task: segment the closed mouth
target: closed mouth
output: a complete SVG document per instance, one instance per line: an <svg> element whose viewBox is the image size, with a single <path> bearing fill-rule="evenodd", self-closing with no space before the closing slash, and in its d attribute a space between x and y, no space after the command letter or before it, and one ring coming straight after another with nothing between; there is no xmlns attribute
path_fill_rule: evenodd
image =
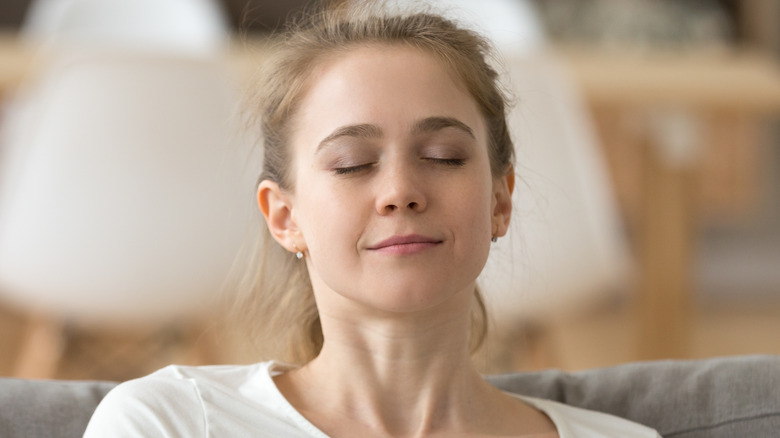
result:
<svg viewBox="0 0 780 438"><path fill-rule="evenodd" d="M441 243L441 240L425 236L417 235L406 235L404 236L393 236L369 247L368 250L378 250L391 247L410 246L426 246L435 245Z"/></svg>

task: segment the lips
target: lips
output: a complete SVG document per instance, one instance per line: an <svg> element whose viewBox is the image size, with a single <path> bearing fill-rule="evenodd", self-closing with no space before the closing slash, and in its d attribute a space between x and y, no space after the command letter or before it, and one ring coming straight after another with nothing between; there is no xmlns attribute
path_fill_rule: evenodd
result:
<svg viewBox="0 0 780 438"><path fill-rule="evenodd" d="M416 253L435 246L443 242L441 240L425 236L412 234L414 235L397 236L393 236L369 247L368 250L401 254L405 254Z"/></svg>

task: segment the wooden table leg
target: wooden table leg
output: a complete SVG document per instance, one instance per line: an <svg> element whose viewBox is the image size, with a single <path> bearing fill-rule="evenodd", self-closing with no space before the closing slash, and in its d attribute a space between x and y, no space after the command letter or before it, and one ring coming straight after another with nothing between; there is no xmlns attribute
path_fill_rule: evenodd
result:
<svg viewBox="0 0 780 438"><path fill-rule="evenodd" d="M695 166L673 166L666 162L656 146L649 137L643 151L642 202L643 212L640 227L639 239L641 287L638 299L639 351L640 358L646 360L687 357L688 350L692 293L693 239L695 187Z"/></svg>
<svg viewBox="0 0 780 438"><path fill-rule="evenodd" d="M58 367L61 360L64 340L62 326L56 320L42 316L35 315L30 317L19 353L18 353L13 377L24 378L49 379L55 378Z"/></svg>

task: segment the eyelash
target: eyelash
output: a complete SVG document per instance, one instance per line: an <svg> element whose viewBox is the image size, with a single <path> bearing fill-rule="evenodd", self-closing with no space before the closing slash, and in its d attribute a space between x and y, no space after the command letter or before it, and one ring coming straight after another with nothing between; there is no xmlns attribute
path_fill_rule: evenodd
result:
<svg viewBox="0 0 780 438"><path fill-rule="evenodd" d="M373 166L373 162L361 165L348 167L337 168L333 169L334 173L337 175L347 175L356 173L369 168ZM434 158L425 158L423 159L434 163L440 165L454 167L460 167L466 164L464 159L456 159Z"/></svg>
<svg viewBox="0 0 780 438"><path fill-rule="evenodd" d="M348 167L337 168L333 169L334 173L337 175L347 175L359 172L359 171L367 169L373 166L373 162L361 165Z"/></svg>
<svg viewBox="0 0 780 438"><path fill-rule="evenodd" d="M460 167L465 164L465 159L456 159L434 158L426 158L426 160L432 161L437 164L446 165L444 166Z"/></svg>

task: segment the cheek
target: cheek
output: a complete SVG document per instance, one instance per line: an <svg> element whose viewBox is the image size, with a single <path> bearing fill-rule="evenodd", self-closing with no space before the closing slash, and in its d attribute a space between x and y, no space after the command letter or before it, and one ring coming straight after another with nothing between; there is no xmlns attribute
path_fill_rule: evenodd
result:
<svg viewBox="0 0 780 438"><path fill-rule="evenodd" d="M449 222L453 224L455 236L456 252L461 258L468 258L476 256L476 258L486 258L490 247L490 239L492 234L491 213L491 206L492 186L484 184L472 184L450 192L454 195L448 200L454 208L448 209L450 216Z"/></svg>
<svg viewBox="0 0 780 438"><path fill-rule="evenodd" d="M354 252L362 229L361 222L364 214L359 207L359 193L348 193L326 184L321 181L308 181L306 187L312 188L299 197L297 206L299 226L313 261L323 260L336 255L342 255L348 252Z"/></svg>
<svg viewBox="0 0 780 438"><path fill-rule="evenodd" d="M461 215L475 235L480 231L484 231L485 227L490 228L492 200L492 185L484 181L484 178L474 178L480 183L474 184L465 184L458 190L452 191L455 196L451 201L458 206Z"/></svg>
<svg viewBox="0 0 780 438"><path fill-rule="evenodd" d="M306 260L310 278L313 284L315 293L320 293L324 290L345 291L350 289L362 275L363 270L357 250L359 240L365 226L364 215L357 205L357 200L342 193L336 193L324 185L320 185L317 190L313 190L301 199L302 203L300 229L303 235L308 252Z"/></svg>

